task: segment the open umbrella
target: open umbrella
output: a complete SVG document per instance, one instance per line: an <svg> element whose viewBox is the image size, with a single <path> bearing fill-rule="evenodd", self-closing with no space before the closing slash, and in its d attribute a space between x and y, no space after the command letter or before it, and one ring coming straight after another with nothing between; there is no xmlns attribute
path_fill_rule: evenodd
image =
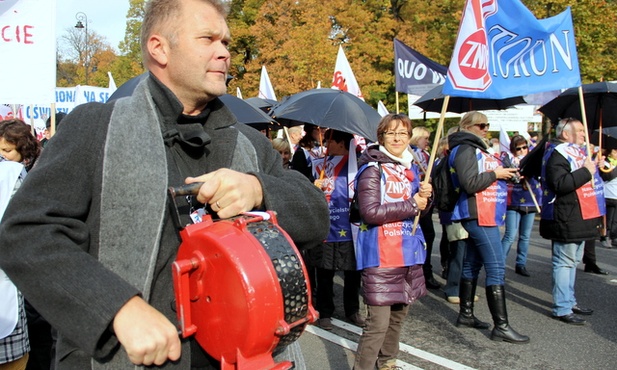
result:
<svg viewBox="0 0 617 370"><path fill-rule="evenodd" d="M263 98L257 97L253 97L245 99L244 99L246 102L259 109L260 109L266 113L269 113L271 109L274 105L278 104L278 101L270 99Z"/></svg>
<svg viewBox="0 0 617 370"><path fill-rule="evenodd" d="M525 100L521 97L514 97L503 99L475 98L450 96L447 111L453 113L463 113L471 111L496 110L501 110L506 109L518 104L526 104ZM432 89L422 96L413 104L428 112L441 112L445 96L442 92L443 85L440 85Z"/></svg>
<svg viewBox="0 0 617 370"><path fill-rule="evenodd" d="M617 125L617 84L610 82L596 82L598 83L584 84L582 86L588 128L590 132L605 127ZM562 118L567 118L571 117L582 121L581 107L579 97L578 87L567 89L555 98L538 109L555 124Z"/></svg>
<svg viewBox="0 0 617 370"><path fill-rule="evenodd" d="M243 100L231 95L227 94L219 97L223 102L237 118L239 122L250 125L257 130L261 130L267 128L273 128L272 125L279 125L272 118L259 109L249 104ZM131 96L137 85L148 76L148 71L142 74L132 78L123 84L109 97L108 102L122 97Z"/></svg>
<svg viewBox="0 0 617 370"><path fill-rule="evenodd" d="M236 117L239 122L249 125L258 130L269 128L270 129L278 129L280 125L270 116L261 110L248 103L246 101L229 94L226 94L219 97L219 98L230 110Z"/></svg>
<svg viewBox="0 0 617 370"><path fill-rule="evenodd" d="M312 124L358 135L377 142L377 127L381 117L376 110L360 99L350 93L334 89L313 89L292 95L272 108L271 116L283 125L291 126L306 123Z"/></svg>
<svg viewBox="0 0 617 370"><path fill-rule="evenodd" d="M617 126L610 127L606 127L602 129L602 142L601 144L603 149L617 149ZM590 142L596 145L600 145L599 140L600 136L599 134L599 130L595 130L590 138Z"/></svg>

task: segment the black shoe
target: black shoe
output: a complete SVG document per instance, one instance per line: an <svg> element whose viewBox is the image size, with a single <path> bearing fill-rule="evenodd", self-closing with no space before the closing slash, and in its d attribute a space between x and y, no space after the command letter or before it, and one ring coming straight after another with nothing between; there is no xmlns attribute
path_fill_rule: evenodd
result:
<svg viewBox="0 0 617 370"><path fill-rule="evenodd" d="M583 315L592 315L593 311L592 309L582 308L579 307L579 306L575 306L571 308L574 314Z"/></svg>
<svg viewBox="0 0 617 370"><path fill-rule="evenodd" d="M554 316L552 317L568 324L575 325L584 325L586 321L572 313L571 314L560 316Z"/></svg>
<svg viewBox="0 0 617 370"><path fill-rule="evenodd" d="M435 280L435 279L432 275L428 276L425 276L425 283L427 288L436 290L441 288L441 284Z"/></svg>
<svg viewBox="0 0 617 370"><path fill-rule="evenodd" d="M609 273L601 268L595 264L586 264L584 270L586 272L602 275L608 275Z"/></svg>
<svg viewBox="0 0 617 370"><path fill-rule="evenodd" d="M526 277L530 277L530 275L526 269L526 267L524 266L516 266L515 271L515 273Z"/></svg>

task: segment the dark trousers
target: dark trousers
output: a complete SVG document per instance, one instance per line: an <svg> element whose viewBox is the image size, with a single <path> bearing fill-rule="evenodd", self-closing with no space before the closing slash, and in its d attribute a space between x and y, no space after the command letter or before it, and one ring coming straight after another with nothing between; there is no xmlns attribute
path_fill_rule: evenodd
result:
<svg viewBox="0 0 617 370"><path fill-rule="evenodd" d="M430 211L425 216L420 217L419 224L422 230L425 239L427 251L426 258L423 268L424 275L428 276L432 274L432 270L431 259L433 243L435 238L435 232L433 224L432 216L432 212Z"/></svg>
<svg viewBox="0 0 617 370"><path fill-rule="evenodd" d="M334 278L336 271L326 269L316 268L316 276L318 288L316 296L317 296L316 309L319 312L320 318L331 318L335 310L335 306L333 296ZM348 317L359 311L359 293L361 281L361 271L344 271L344 278L343 301L345 316Z"/></svg>
<svg viewBox="0 0 617 370"><path fill-rule="evenodd" d="M446 225L442 223L442 235L439 246L440 252L440 262L443 270L448 269L448 265L451 258L454 258L450 255L452 254L450 244L448 240L446 229Z"/></svg>
<svg viewBox="0 0 617 370"><path fill-rule="evenodd" d="M596 264L595 242L595 238L594 240L589 240L585 241L584 247L584 251L582 260L583 264L597 265Z"/></svg>
<svg viewBox="0 0 617 370"><path fill-rule="evenodd" d="M605 199L606 203L606 226L607 230L606 231L606 235L612 240L617 238L617 199Z"/></svg>

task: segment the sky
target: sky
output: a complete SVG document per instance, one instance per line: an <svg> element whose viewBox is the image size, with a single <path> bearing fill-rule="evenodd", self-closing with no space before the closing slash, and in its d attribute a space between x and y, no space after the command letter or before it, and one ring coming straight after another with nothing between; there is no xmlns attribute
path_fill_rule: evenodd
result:
<svg viewBox="0 0 617 370"><path fill-rule="evenodd" d="M114 49L118 50L118 45L124 38L126 23L126 17L129 7L129 0L56 0L56 36L58 40L61 36L66 33L66 29L75 26L77 22L76 13L81 12L86 14L88 21L88 31L94 31L98 34L105 37L109 43Z"/></svg>

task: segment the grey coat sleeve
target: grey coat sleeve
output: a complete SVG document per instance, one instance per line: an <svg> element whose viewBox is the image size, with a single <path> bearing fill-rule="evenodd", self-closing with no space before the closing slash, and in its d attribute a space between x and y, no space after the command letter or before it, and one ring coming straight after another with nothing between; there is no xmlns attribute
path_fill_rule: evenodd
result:
<svg viewBox="0 0 617 370"><path fill-rule="evenodd" d="M478 160L476 159L475 148L468 145L464 145L458 150L454 160L454 167L457 173L459 182L463 191L468 194L475 194L487 188L497 180L495 172L491 171L479 173L478 168Z"/></svg>
<svg viewBox="0 0 617 370"><path fill-rule="evenodd" d="M60 331L62 336L77 344L91 356L102 358L107 354L99 348L101 338L109 338L108 328L118 310L126 301L139 292L123 280L103 267L97 260L95 247L98 236L96 229L98 222L95 210L98 206L96 194L100 194L100 164L106 131L105 120L110 114L99 107L90 106L87 114L79 107L63 120L57 135L53 137L15 195L6 212L0 226L0 264L28 300L51 325ZM109 342L105 351L110 351L117 342Z"/></svg>

